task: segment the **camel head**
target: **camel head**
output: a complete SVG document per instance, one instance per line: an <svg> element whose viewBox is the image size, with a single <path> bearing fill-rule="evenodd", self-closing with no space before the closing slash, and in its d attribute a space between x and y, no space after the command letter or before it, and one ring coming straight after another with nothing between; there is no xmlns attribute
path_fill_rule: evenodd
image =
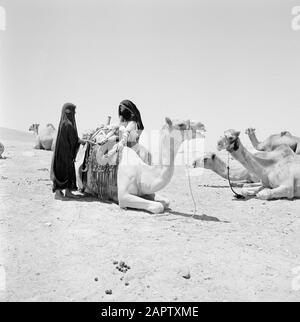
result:
<svg viewBox="0 0 300 322"><path fill-rule="evenodd" d="M237 151L239 148L240 139L239 141L240 132L231 129L224 132L224 137L221 138L218 142L218 150L220 151L226 149L228 152Z"/></svg>
<svg viewBox="0 0 300 322"><path fill-rule="evenodd" d="M215 153L207 152L206 152L203 157L196 159L193 163L193 167L195 168L202 167L207 168L211 168L212 163L213 164L217 157Z"/></svg>
<svg viewBox="0 0 300 322"><path fill-rule="evenodd" d="M55 131L56 130L53 124L52 123L48 123L46 126L48 129L48 127Z"/></svg>
<svg viewBox="0 0 300 322"><path fill-rule="evenodd" d="M283 131L282 133L281 131L281 135L280 133L281 137L283 136L287 136L292 137L292 134L288 131Z"/></svg>
<svg viewBox="0 0 300 322"><path fill-rule="evenodd" d="M246 128L245 134L248 135L255 134L256 129L254 128L248 128L247 130Z"/></svg>
<svg viewBox="0 0 300 322"><path fill-rule="evenodd" d="M165 121L166 123L164 127L163 126L163 130L167 130L174 139L176 141L181 143L186 140L190 140L196 138L198 133L199 134L203 135L206 131L205 127L202 123L198 121L186 120L180 120L176 119L172 120L170 118L166 117Z"/></svg>
<svg viewBox="0 0 300 322"><path fill-rule="evenodd" d="M198 137L199 133L203 133L206 131L204 126L200 121L182 120L174 119L172 120L166 116L165 120L165 124L163 128L161 133L163 137L167 137L172 141L174 142L174 146L177 151L181 145L184 141L188 141Z"/></svg>
<svg viewBox="0 0 300 322"><path fill-rule="evenodd" d="M41 124L37 124L36 123L32 124L29 128L29 131L33 131L34 133L38 133L39 125Z"/></svg>

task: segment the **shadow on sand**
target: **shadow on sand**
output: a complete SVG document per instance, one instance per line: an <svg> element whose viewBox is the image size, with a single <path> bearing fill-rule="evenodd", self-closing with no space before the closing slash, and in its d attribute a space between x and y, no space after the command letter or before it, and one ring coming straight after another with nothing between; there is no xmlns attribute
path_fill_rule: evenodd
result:
<svg viewBox="0 0 300 322"><path fill-rule="evenodd" d="M84 196L76 197L72 197L58 196L60 197L55 196L54 199L56 200L60 200L65 202L69 201L78 202L96 202L106 204L116 204L115 202L111 201L107 201L101 200L98 198L94 196L90 195L86 195Z"/></svg>
<svg viewBox="0 0 300 322"><path fill-rule="evenodd" d="M200 185L197 187L208 188L223 189L227 189L225 188L229 189L230 188L229 185ZM242 188L243 186L243 184L233 184L232 187L237 188Z"/></svg>
<svg viewBox="0 0 300 322"><path fill-rule="evenodd" d="M211 222L229 223L231 222L227 221L224 221L220 220L216 217L205 215L206 214L200 215L196 215L185 213L174 211L170 210L169 213L176 216L180 216L197 220Z"/></svg>
<svg viewBox="0 0 300 322"><path fill-rule="evenodd" d="M196 215L170 210L172 209L167 209L165 213L159 214L161 216L166 216L170 215L179 216L196 220L204 221L209 222L230 223L229 221L223 221L217 218L218 217L209 216L204 214L200 215L194 214ZM113 201L107 201L101 200L96 197L89 195L85 196L84 196L77 198L59 197L55 197L56 200L66 201L87 202L96 202L100 203L113 205L117 205L117 203ZM143 213L148 214L146 213L153 215L153 214L145 210L133 209L130 208L126 209L137 213ZM125 211L127 211L124 209L119 209Z"/></svg>

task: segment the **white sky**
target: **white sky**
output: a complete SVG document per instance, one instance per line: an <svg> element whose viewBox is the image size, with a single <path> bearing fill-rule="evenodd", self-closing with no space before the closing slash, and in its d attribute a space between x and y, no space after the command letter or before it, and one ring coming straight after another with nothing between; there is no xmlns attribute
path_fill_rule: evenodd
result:
<svg viewBox="0 0 300 322"><path fill-rule="evenodd" d="M148 130L160 128L165 116L197 119L205 124L208 130L207 145L214 147L218 137L229 127L244 131L249 126L255 126L261 139L272 133L287 129L300 136L300 33L291 29L292 7L300 4L300 0L117 0L0 0L0 5L6 9L7 31L0 31L0 126L27 131L31 123L49 123L58 124L63 103L70 101L77 105L77 123L79 130L93 128L105 121L109 113L117 122L117 109L120 101L127 98L133 100L141 111L145 125Z"/></svg>

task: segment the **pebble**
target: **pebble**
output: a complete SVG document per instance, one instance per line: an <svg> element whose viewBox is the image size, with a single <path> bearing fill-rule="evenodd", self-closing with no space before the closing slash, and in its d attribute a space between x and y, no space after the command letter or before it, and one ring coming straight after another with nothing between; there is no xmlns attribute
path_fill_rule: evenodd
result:
<svg viewBox="0 0 300 322"><path fill-rule="evenodd" d="M110 295L112 295L112 290L107 290L106 289L105 294Z"/></svg>
<svg viewBox="0 0 300 322"><path fill-rule="evenodd" d="M95 280L96 283L98 280L97 276L94 280Z"/></svg>
<svg viewBox="0 0 300 322"><path fill-rule="evenodd" d="M190 273L188 273L182 276L182 277L186 279L190 279L191 277Z"/></svg>
<svg viewBox="0 0 300 322"><path fill-rule="evenodd" d="M191 277L190 270L187 268L182 268L181 271L181 276L186 279L190 279Z"/></svg>

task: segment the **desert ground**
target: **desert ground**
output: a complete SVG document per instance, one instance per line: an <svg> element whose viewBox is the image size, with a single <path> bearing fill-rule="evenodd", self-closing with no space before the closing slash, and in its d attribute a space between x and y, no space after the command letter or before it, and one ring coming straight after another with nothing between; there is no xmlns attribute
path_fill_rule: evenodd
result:
<svg viewBox="0 0 300 322"><path fill-rule="evenodd" d="M0 140L5 146L4 159L0 159L0 268L7 278L0 289L0 301L203 301L300 301L300 293L297 286L297 269L300 265L300 201L281 200L269 202L253 199L242 201L234 199L226 181L209 171L191 170L191 182L197 205L197 215L192 219L193 205L188 186L186 170L177 166L172 183L160 193L171 200L171 210L163 214L155 215L140 211L122 210L115 204L103 203L95 198L86 198L79 200L55 200L51 190L49 171L52 152L33 149L34 140L29 134L1 129ZM125 262L130 268L125 273L116 269L116 262ZM106 290L111 290L111 294L106 294Z"/></svg>

